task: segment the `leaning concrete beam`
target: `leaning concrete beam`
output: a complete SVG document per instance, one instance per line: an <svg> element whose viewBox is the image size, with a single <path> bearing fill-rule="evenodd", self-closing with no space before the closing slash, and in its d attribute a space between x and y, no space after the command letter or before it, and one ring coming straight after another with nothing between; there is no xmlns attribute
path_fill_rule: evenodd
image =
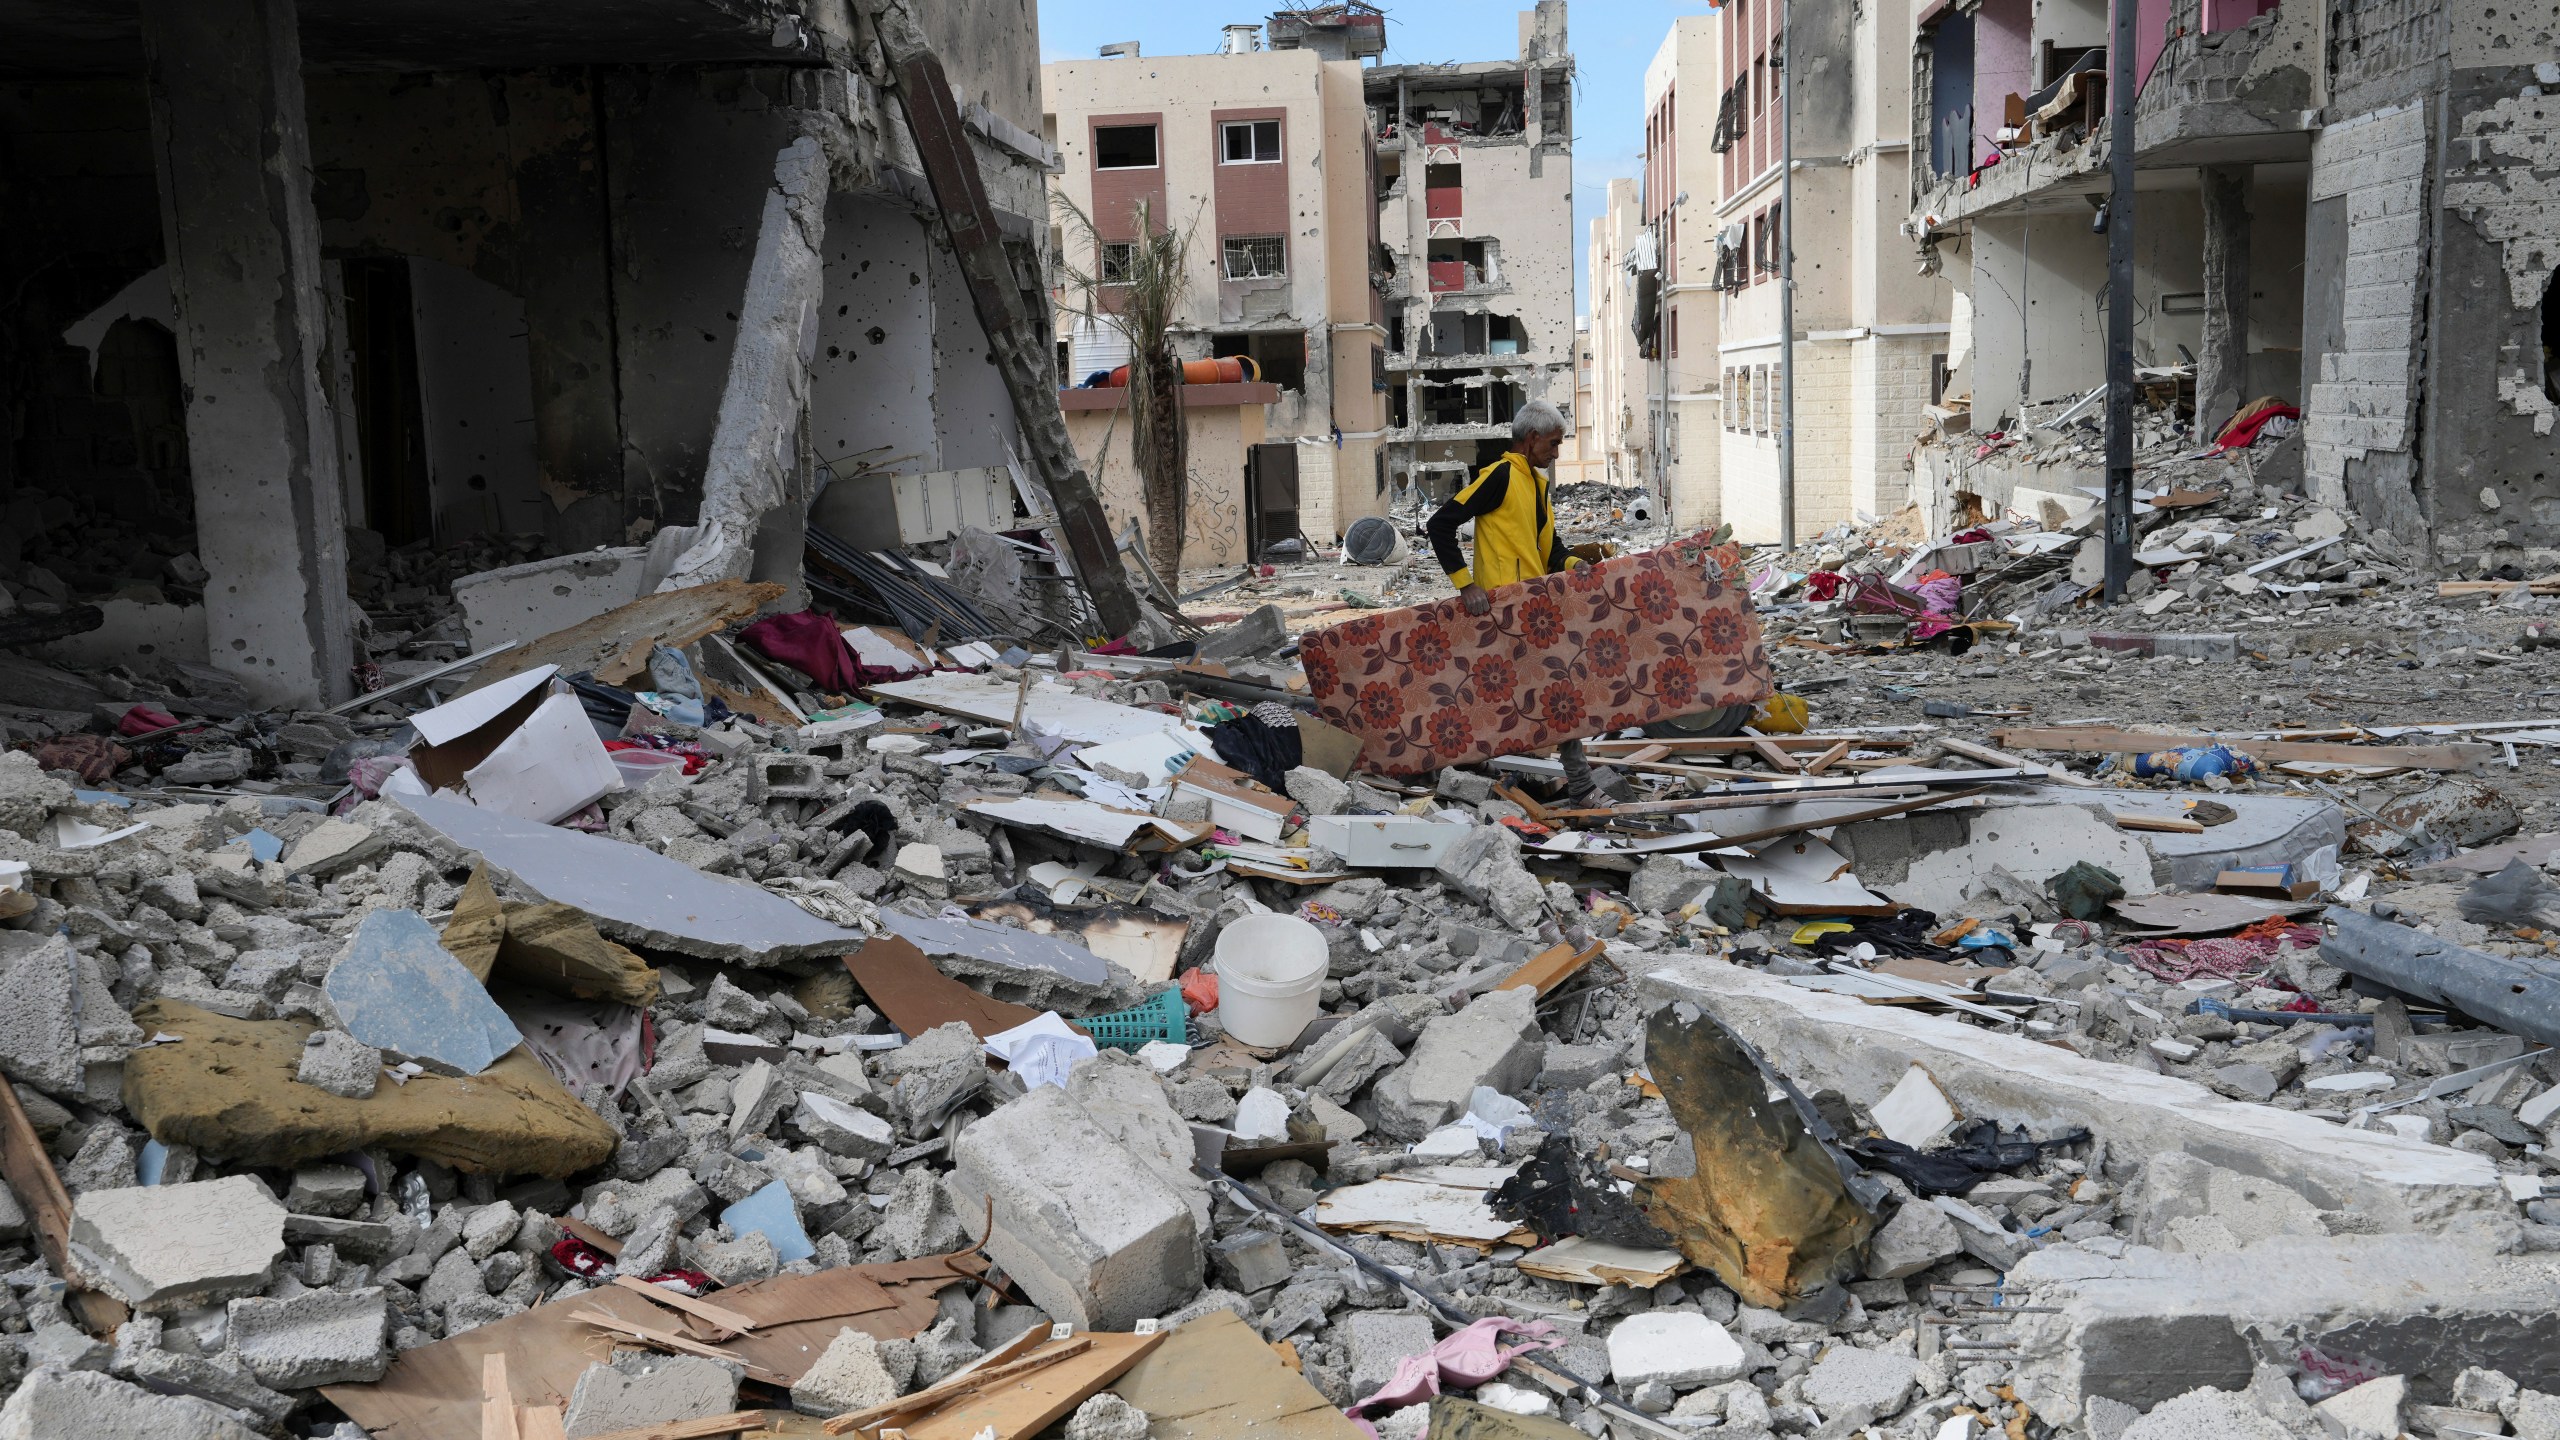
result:
<svg viewBox="0 0 2560 1440"><path fill-rule="evenodd" d="M1830 1087L1861 1107L1877 1103L1915 1064L1924 1068L1962 1114L2026 1126L2039 1136L2084 1126L2117 1154L2138 1156L2180 1150L2218 1166L2285 1184L2323 1211L2354 1211L2384 1231L2410 1230L2456 1211L2507 1205L2493 1164L2479 1156L2390 1134L2352 1130L2294 1112L2223 1099L2200 1085L1899 1007L1870 1006L1854 998L1812 991L1716 959L1679 957L1642 973L1641 987L1650 1002L1689 1001L1709 1010L1806 1091Z"/></svg>
<svg viewBox="0 0 2560 1440"><path fill-rule="evenodd" d="M822 241L831 170L818 140L804 135L777 154L774 185L768 190L706 468L701 509L689 543L657 589L664 592L722 580L778 579L798 592L802 504L797 433L806 404L823 284Z"/></svg>

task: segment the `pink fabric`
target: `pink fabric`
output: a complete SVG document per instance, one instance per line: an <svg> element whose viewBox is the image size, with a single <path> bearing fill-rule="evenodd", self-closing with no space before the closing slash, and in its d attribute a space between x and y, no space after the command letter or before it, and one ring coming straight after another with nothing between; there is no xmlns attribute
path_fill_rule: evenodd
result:
<svg viewBox="0 0 2560 1440"><path fill-rule="evenodd" d="M1390 1411L1426 1402L1439 1394L1444 1383L1452 1388L1473 1389L1496 1378L1520 1355L1561 1345L1548 1321L1525 1324L1504 1316L1485 1317L1447 1336L1426 1353L1403 1357L1392 1380L1344 1412L1358 1422L1365 1413ZM1498 1342L1504 1334L1520 1335L1527 1343L1506 1347Z"/></svg>

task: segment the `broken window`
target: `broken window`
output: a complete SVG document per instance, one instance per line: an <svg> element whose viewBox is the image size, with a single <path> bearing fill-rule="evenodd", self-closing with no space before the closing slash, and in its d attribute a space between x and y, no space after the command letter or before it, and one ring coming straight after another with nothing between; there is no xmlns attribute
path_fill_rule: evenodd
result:
<svg viewBox="0 0 2560 1440"><path fill-rule="evenodd" d="M1727 152L1748 133L1748 114L1747 79L1737 79L1721 96L1710 149L1717 153Z"/></svg>
<svg viewBox="0 0 2560 1440"><path fill-rule="evenodd" d="M1277 119L1225 123L1221 125L1222 164L1278 163L1281 159L1281 123Z"/></svg>
<svg viewBox="0 0 2560 1440"><path fill-rule="evenodd" d="M1286 278L1284 236L1261 236L1257 237L1229 237L1223 240L1224 271L1228 280Z"/></svg>
<svg viewBox="0 0 2560 1440"><path fill-rule="evenodd" d="M1149 125L1099 126L1094 129L1095 169L1137 169L1154 168L1158 163L1157 126Z"/></svg>
<svg viewBox="0 0 2560 1440"><path fill-rule="evenodd" d="M1373 346L1370 353L1373 391L1384 393L1389 387L1386 363L1386 351L1384 347Z"/></svg>
<svg viewBox="0 0 2560 1440"><path fill-rule="evenodd" d="M1100 244L1099 278L1103 285L1124 285L1130 283L1134 266L1135 242L1117 242L1105 241Z"/></svg>
<svg viewBox="0 0 2560 1440"><path fill-rule="evenodd" d="M1304 331L1255 331L1214 334L1210 337L1212 358L1248 357L1253 361L1260 380L1290 390L1303 390L1305 386L1306 344Z"/></svg>

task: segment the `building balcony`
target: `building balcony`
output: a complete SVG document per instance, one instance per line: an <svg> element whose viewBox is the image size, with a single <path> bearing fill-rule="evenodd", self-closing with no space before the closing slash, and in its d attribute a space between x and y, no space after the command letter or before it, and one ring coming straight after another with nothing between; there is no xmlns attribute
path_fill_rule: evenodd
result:
<svg viewBox="0 0 2560 1440"><path fill-rule="evenodd" d="M2158 6L2169 35L2136 100L2136 167L2143 171L2182 170L2207 165L2283 163L2308 160L2314 124L2310 77L2285 59L2291 48L2277 43L2280 30L2317 24L2319 11L2304 0L2261 10L2257 0L2142 0L2145 18ZM1976 95L1972 160L1998 159L1973 172L1930 176L1925 163L1914 170L1913 218L1927 229L1941 229L1971 218L2077 206L2079 197L2108 190L2112 125L2101 80L2083 103L2066 93L2028 115L2033 134L2026 144L1996 148L1978 136L1999 127L1977 113L1988 98ZM1947 117L1930 115L1923 98L1916 132L1926 135Z"/></svg>

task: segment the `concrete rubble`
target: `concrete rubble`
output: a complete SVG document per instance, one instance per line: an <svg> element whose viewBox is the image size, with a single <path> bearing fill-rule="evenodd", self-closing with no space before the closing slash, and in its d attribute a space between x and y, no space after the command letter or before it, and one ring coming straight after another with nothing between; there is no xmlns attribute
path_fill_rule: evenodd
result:
<svg viewBox="0 0 2560 1440"><path fill-rule="evenodd" d="M753 383L722 415L724 491L693 542L546 555L536 539L368 553L354 593L383 600L365 693L336 708L270 706L225 671L168 661L0 658L0 1374L0 1436L357 1437L378 1405L478 1414L489 1375L570 1440L754 1415L725 1433L793 1434L858 1411L883 1428L956 1396L1039 1395L1001 1440L1252 1434L1261 1414L1309 1436L1469 1433L1770 1438L2560 1436L2560 1031L2480 977L2535 1000L2560 951L2553 588L2484 561L2446 588L2396 540L2154 427L2138 594L2111 612L2088 597L2092 513L2061 502L1934 526L1916 511L1738 563L1779 668L1770 702L1589 738L1600 798L1570 800L1547 753L1392 777L1316 714L1292 637L1447 590L1419 544L1343 589L1333 555L1172 580L1162 643L1089 649L1071 586L979 531L908 545L912 575L768 521L805 375L784 365L814 300L828 144L792 138L758 262ZM1673 538L1590 485L1555 492L1562 529L1635 549ZM1425 824L1429 860L1331 851L1313 819ZM1682 1036L1722 1035L1718 1125L1683 1125ZM1234 944L1269 922L1301 942L1297 991L1279 996ZM1000 624L936 578L997 550L1013 580ZM1247 1352L1168 1380L1147 1356L1249 1329ZM1800 1277L1775 1249L1821 1216L1840 1264ZM2085 461L2077 425L2026 437L2018 464ZM595 782L555 808L511 791L570 771ZM9 602L63 607L11 548Z"/></svg>

